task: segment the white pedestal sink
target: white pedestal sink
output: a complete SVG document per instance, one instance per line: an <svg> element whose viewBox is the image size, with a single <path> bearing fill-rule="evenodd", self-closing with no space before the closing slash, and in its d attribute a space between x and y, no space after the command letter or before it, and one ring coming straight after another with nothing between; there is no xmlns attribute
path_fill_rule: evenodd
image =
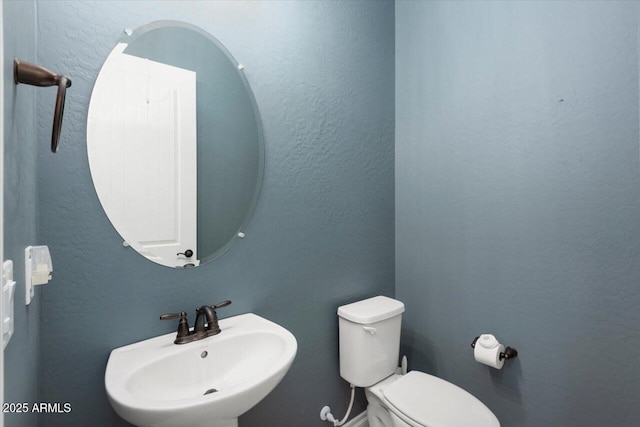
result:
<svg viewBox="0 0 640 427"><path fill-rule="evenodd" d="M290 332L278 325L254 314L245 314L220 320L221 334L183 345L174 345L175 333L164 335L113 350L110 355L105 374L105 385L111 405L120 416L138 427L238 427L237 418L259 402L278 384L290 368L297 351L297 341Z"/></svg>

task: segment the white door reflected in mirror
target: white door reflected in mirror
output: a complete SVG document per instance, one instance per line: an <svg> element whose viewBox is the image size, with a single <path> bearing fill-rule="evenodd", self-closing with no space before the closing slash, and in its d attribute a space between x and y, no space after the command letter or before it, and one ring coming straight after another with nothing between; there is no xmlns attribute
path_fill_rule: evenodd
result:
<svg viewBox="0 0 640 427"><path fill-rule="evenodd" d="M197 225L196 72L121 53L127 45L121 43L110 55L94 88L88 130L89 138L97 143L91 145L91 169L96 187L100 189L99 196L114 226L140 254L159 263L172 266L182 266L186 263L197 263ZM193 250L193 260L177 254L186 250Z"/></svg>

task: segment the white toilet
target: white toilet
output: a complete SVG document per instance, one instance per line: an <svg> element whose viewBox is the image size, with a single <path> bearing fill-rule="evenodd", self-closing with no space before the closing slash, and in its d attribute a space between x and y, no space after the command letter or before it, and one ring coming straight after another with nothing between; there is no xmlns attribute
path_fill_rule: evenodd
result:
<svg viewBox="0 0 640 427"><path fill-rule="evenodd" d="M402 302L383 296L379 296L339 307L340 357L340 375L351 384L364 388L368 403L367 411L369 427L501 427L498 419L485 405L472 395L454 384L419 371L412 371L402 375L398 373L399 350L401 327L401 318L405 308Z"/></svg>

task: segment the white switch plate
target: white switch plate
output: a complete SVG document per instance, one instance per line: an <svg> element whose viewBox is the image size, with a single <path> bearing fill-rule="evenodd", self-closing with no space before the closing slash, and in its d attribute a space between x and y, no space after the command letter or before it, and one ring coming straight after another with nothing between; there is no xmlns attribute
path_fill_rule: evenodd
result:
<svg viewBox="0 0 640 427"><path fill-rule="evenodd" d="M12 279L14 278L13 271L13 262L10 260L3 262L2 277L3 306L4 318L2 321L2 330L3 350L7 345L14 332L14 302L15 288L16 282Z"/></svg>

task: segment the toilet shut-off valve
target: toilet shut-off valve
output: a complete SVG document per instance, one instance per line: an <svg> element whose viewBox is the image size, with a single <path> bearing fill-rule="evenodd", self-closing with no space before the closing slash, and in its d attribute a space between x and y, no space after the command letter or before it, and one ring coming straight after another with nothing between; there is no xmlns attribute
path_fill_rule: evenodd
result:
<svg viewBox="0 0 640 427"><path fill-rule="evenodd" d="M321 409L320 416L321 420L326 421L333 423L334 427L338 427L343 425L348 419L350 415L351 410L353 406L355 395L355 390L356 386L350 383L351 391L351 396L349 406L345 415L342 420L336 420L334 416L332 415L331 410L329 406L325 406Z"/></svg>

